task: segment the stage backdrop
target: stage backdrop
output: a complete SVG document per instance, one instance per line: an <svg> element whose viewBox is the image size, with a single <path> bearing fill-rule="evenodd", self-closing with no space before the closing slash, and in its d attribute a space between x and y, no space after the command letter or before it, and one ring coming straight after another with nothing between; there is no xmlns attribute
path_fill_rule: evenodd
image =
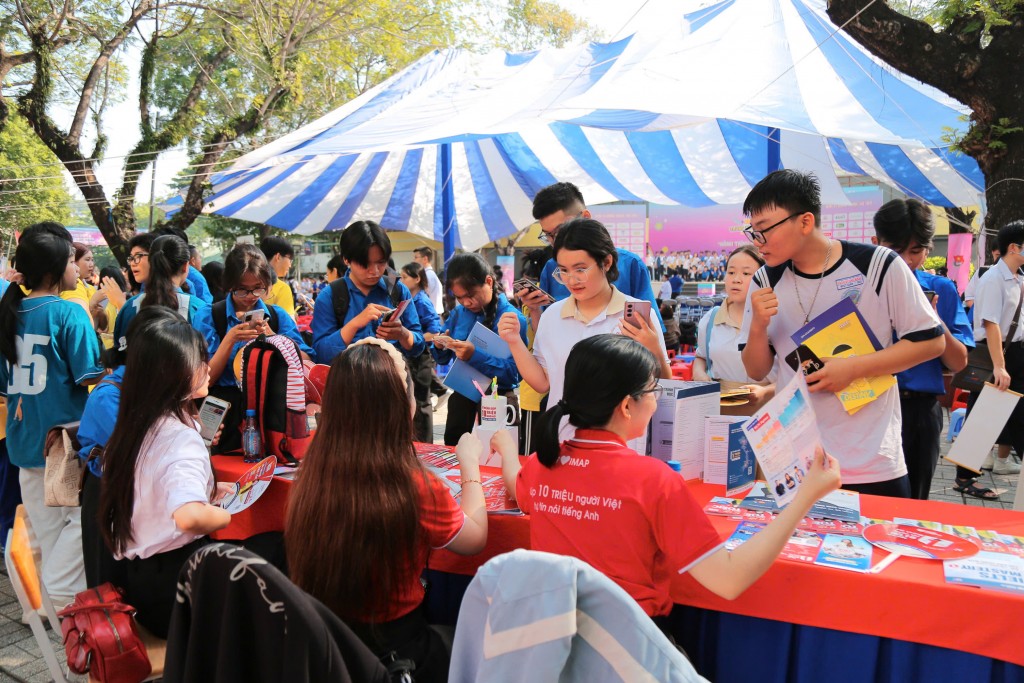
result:
<svg viewBox="0 0 1024 683"><path fill-rule="evenodd" d="M592 217L606 226L616 247L628 250L643 258L645 253L647 226L647 204L611 204L589 207ZM655 205L651 205L652 211Z"/></svg>
<svg viewBox="0 0 1024 683"><path fill-rule="evenodd" d="M719 205L702 208L650 204L650 244L655 251L728 251L748 241L742 231L746 224L741 205ZM872 219L874 214L883 202L883 194L877 186L843 188L850 200L848 206L826 205L822 207L821 225L823 230L835 238L854 242L869 243L874 235Z"/></svg>

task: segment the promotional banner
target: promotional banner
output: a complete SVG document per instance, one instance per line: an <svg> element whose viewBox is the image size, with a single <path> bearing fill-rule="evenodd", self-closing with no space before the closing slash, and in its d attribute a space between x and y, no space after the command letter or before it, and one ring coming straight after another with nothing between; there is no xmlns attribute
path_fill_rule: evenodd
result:
<svg viewBox="0 0 1024 683"><path fill-rule="evenodd" d="M647 204L615 204L589 207L592 217L605 225L616 247L630 251L642 258L646 256L647 230ZM652 212L655 207L651 205Z"/></svg>
<svg viewBox="0 0 1024 683"><path fill-rule="evenodd" d="M969 233L949 234L948 239L947 266L948 277L956 283L958 292L962 295L970 278L970 271L971 251L973 235Z"/></svg>
<svg viewBox="0 0 1024 683"><path fill-rule="evenodd" d="M697 252L710 251L727 253L748 241L742 230L748 223L740 204L720 205L698 208L679 206L666 206L651 204L650 209L650 245L657 252ZM821 228L827 234L837 239L860 243L869 243L874 235L873 216L883 202L883 194L877 186L843 188L851 203L846 205L823 205L821 215Z"/></svg>

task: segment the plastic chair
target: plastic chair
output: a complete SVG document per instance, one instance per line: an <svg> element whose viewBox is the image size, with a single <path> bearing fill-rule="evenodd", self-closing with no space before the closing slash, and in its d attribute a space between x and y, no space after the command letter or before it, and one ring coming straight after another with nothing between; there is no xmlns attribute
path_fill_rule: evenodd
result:
<svg viewBox="0 0 1024 683"><path fill-rule="evenodd" d="M961 389L955 389L951 406L954 411L961 408L966 409L967 405L967 398L971 394Z"/></svg>
<svg viewBox="0 0 1024 683"><path fill-rule="evenodd" d="M958 408L951 413L949 423L947 434L947 441L951 442L957 437L963 426L966 416L966 408Z"/></svg>
<svg viewBox="0 0 1024 683"><path fill-rule="evenodd" d="M50 674L56 683L67 683L67 674L59 662L54 647L47 634L39 610L42 609L54 632L60 632L60 624L52 603L41 582L30 539L30 527L24 505L19 505L16 510L14 525L8 535L5 553L5 562L8 574L20 605L28 620L28 624L39 647Z"/></svg>

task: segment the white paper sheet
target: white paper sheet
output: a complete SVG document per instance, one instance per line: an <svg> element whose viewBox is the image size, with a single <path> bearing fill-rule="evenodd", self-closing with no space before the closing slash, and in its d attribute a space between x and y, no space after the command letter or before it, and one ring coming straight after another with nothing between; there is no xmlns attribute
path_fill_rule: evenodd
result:
<svg viewBox="0 0 1024 683"><path fill-rule="evenodd" d="M1000 391L992 384L986 383L954 443L946 457L949 461L979 473L984 459L988 455L1022 395L1011 391Z"/></svg>

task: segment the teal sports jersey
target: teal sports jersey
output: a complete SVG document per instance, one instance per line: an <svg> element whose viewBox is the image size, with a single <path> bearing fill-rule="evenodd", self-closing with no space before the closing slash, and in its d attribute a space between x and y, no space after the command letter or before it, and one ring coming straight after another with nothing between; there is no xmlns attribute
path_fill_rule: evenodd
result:
<svg viewBox="0 0 1024 683"><path fill-rule="evenodd" d="M55 425L80 420L89 392L79 383L106 373L100 363L100 345L87 313L79 305L55 296L41 296L20 301L16 331L17 363L13 366L5 358L0 365L0 391L8 400L7 430L8 450L12 464L24 468L42 468L45 463L43 448L47 431Z"/></svg>
<svg viewBox="0 0 1024 683"><path fill-rule="evenodd" d="M196 326L196 321L199 310L210 307L199 298L185 293L179 287L177 291L178 307L176 312L202 334L209 349L217 344L216 336L212 332L212 328ZM127 300L117 316L114 327L114 347L119 350L124 350L127 346L126 335L129 324L139 312L145 294L144 292ZM211 356L212 351L208 351Z"/></svg>

